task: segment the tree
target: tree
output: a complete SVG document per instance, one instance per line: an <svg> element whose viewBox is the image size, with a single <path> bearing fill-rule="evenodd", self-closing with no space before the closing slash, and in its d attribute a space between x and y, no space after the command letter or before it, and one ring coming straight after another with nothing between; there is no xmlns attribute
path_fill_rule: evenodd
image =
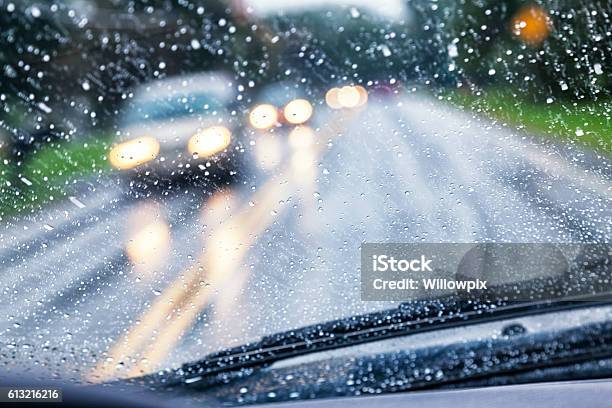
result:
<svg viewBox="0 0 612 408"><path fill-rule="evenodd" d="M457 80L477 87L487 86L506 87L526 93L539 100L552 96L578 99L610 98L610 70L612 66L609 59L612 5L607 1L566 0L525 2L516 0L458 0L425 1L417 0L412 4L424 26L438 39L435 45L449 54L449 67L457 72Z"/></svg>

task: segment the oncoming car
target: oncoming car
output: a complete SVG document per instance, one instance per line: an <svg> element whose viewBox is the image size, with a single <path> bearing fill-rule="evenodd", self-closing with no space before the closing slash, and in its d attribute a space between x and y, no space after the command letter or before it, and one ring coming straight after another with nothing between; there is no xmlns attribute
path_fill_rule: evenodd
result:
<svg viewBox="0 0 612 408"><path fill-rule="evenodd" d="M262 131L273 128L280 125L295 126L304 124L312 118L314 111L312 104L300 89L288 83L280 82L268 86L263 89L258 97L259 103L252 107L249 113L249 123L252 128Z"/></svg>
<svg viewBox="0 0 612 408"><path fill-rule="evenodd" d="M236 167L231 152L236 145L235 139L238 129L232 117L230 105L235 100L232 77L223 72L208 72L190 76L182 76L146 83L137 88L127 109L123 113L119 128L119 141L110 151L109 159L112 166L132 177L145 177L156 182L162 179L177 179L192 176L222 180L234 175Z"/></svg>

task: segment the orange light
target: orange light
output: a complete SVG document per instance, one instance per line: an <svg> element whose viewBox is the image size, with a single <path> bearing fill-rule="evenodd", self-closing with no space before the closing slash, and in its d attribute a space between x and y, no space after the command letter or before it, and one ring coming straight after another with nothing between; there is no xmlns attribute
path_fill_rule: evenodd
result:
<svg viewBox="0 0 612 408"><path fill-rule="evenodd" d="M552 26L548 13L542 7L535 5L529 5L520 9L513 18L512 25L512 32L522 41L532 46L536 46L540 44L549 36Z"/></svg>
<svg viewBox="0 0 612 408"><path fill-rule="evenodd" d="M267 104L261 104L252 109L249 115L249 121L252 127L259 129L267 129L273 127L278 121L278 113L277 109L273 105Z"/></svg>
<svg viewBox="0 0 612 408"><path fill-rule="evenodd" d="M296 99L289 102L285 107L283 111L284 117L288 123L295 124L301 124L307 121L311 117L313 112L313 108L309 101L302 99Z"/></svg>
<svg viewBox="0 0 612 408"><path fill-rule="evenodd" d="M225 149L231 143L231 134L230 130L223 126L213 126L203 130L203 131L197 133L191 137L188 143L188 150L192 155L196 155L199 157L209 157Z"/></svg>
<svg viewBox="0 0 612 408"><path fill-rule="evenodd" d="M338 100L341 105L346 108L352 108L357 107L360 101L360 93L355 87L351 86L344 86L339 90L338 95Z"/></svg>
<svg viewBox="0 0 612 408"><path fill-rule="evenodd" d="M339 89L335 87L333 88L332 88L326 93L325 98L327 104L330 108L335 109L339 109L343 108L339 101L338 98Z"/></svg>
<svg viewBox="0 0 612 408"><path fill-rule="evenodd" d="M357 106L362 106L366 104L368 99L368 94L365 88L359 85L358 84L355 88L359 94L359 100L357 104Z"/></svg>
<svg viewBox="0 0 612 408"><path fill-rule="evenodd" d="M109 160L112 166L121 170L130 169L154 159L159 153L160 147L159 143L155 138L149 137L143 137L141 138L135 139L119 144L112 148L109 155Z"/></svg>

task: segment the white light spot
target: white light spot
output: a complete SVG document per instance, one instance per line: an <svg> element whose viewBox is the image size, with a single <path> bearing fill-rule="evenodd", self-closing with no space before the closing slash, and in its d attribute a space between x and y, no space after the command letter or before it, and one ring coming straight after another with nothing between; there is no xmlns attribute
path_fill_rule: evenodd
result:
<svg viewBox="0 0 612 408"><path fill-rule="evenodd" d="M70 196L69 198L70 202L76 206L76 207L81 208L85 208L85 204L84 204L79 200L75 197L74 196Z"/></svg>
<svg viewBox="0 0 612 408"><path fill-rule="evenodd" d="M595 63L594 66L594 70L597 75L602 75L603 73L602 65L599 63Z"/></svg>
<svg viewBox="0 0 612 408"><path fill-rule="evenodd" d="M39 109L40 109L44 112L48 114L52 112L52 109L47 105L43 102L39 102L38 105Z"/></svg>
<svg viewBox="0 0 612 408"><path fill-rule="evenodd" d="M392 53L390 49L389 49L387 45L381 45L380 48L383 54L383 56L388 57L392 55Z"/></svg>

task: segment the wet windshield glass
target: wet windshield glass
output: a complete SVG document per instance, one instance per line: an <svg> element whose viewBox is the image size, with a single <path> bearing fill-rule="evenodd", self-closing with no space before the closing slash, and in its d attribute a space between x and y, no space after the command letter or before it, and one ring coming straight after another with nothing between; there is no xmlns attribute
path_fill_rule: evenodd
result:
<svg viewBox="0 0 612 408"><path fill-rule="evenodd" d="M198 94L194 95L187 95L175 98L153 100L151 101L144 101L140 104L134 104L132 109L126 112L125 117L125 125L132 125L149 120L153 121L168 120L196 114L213 114L224 106L212 97L214 96L203 94Z"/></svg>
<svg viewBox="0 0 612 408"><path fill-rule="evenodd" d="M21 368L33 366L56 377L82 381L98 381L135 376L167 368L280 331L398 306L395 299L363 300L360 250L363 243L608 243L612 237L610 202L612 197L611 138L611 4L607 1L465 1L435 0L244 1L98 0L0 1L0 289L1 362L4 367ZM568 264L585 266L578 250L568 256ZM509 277L514 282L534 278L523 269ZM434 296L423 291L414 297Z"/></svg>

